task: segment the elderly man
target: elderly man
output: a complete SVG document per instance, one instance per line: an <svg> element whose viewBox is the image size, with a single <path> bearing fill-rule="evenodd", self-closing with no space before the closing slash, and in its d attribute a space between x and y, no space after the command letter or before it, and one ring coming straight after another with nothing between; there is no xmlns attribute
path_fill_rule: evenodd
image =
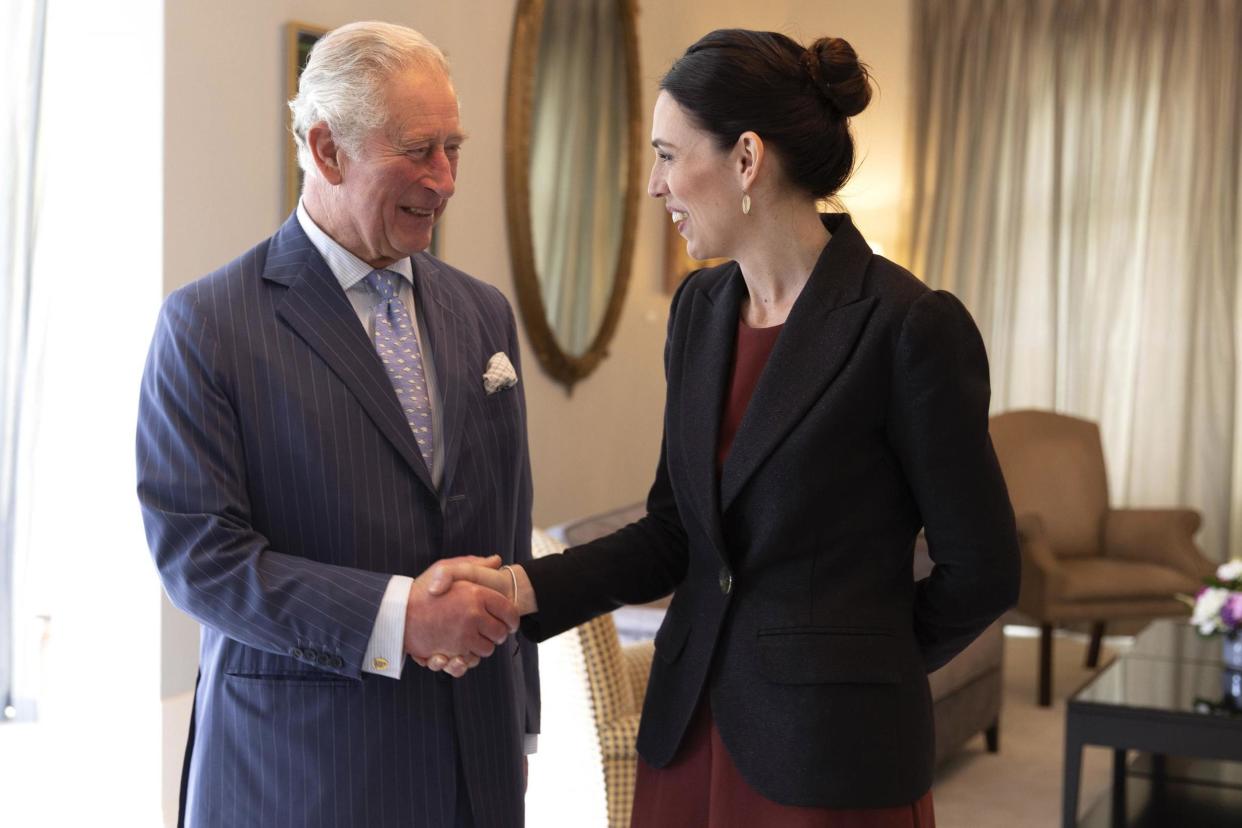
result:
<svg viewBox="0 0 1242 828"><path fill-rule="evenodd" d="M529 558L531 487L517 337L511 310L499 291L423 253L452 193L462 140L456 96L442 52L410 28L361 22L332 31L316 44L291 106L305 184L299 208L273 236L219 270L171 294L160 315L143 381L138 432L139 490L150 546L171 601L203 624L199 677L183 775L182 822L201 826L513 826L523 824L523 747L533 744L539 717L536 648L516 636L517 616L509 598L463 580L433 597L426 585L450 554L499 553L490 565ZM418 667L428 661L458 678Z"/></svg>

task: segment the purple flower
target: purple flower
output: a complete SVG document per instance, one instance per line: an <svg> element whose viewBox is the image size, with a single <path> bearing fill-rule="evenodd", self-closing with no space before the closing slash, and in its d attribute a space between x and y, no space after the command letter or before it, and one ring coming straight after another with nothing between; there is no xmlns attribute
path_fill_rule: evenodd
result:
<svg viewBox="0 0 1242 828"><path fill-rule="evenodd" d="M1221 619L1224 625L1229 628L1235 630L1242 626L1242 592L1231 592L1221 608L1220 613Z"/></svg>

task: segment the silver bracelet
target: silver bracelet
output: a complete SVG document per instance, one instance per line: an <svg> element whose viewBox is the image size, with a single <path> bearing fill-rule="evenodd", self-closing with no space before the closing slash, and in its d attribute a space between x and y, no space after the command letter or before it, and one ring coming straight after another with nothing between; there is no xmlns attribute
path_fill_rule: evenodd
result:
<svg viewBox="0 0 1242 828"><path fill-rule="evenodd" d="M511 578L513 591L512 598L511 600L515 607L518 605L517 597L518 585L516 576L511 565L505 565L501 567L506 570Z"/></svg>

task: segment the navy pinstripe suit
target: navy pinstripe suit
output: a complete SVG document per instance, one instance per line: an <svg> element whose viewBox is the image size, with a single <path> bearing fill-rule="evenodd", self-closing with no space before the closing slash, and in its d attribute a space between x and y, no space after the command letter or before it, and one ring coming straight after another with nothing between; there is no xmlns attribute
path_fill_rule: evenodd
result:
<svg viewBox="0 0 1242 828"><path fill-rule="evenodd" d="M203 624L200 670L185 769L183 810L188 824L208 826L452 826L458 785L465 781L476 826L522 825L522 736L539 730L536 648L515 636L460 680L407 665L399 682L359 671L384 590L391 574L417 575L441 556L499 553L509 562L529 558L531 486L522 385L487 396L481 378L490 355L503 350L521 372L512 311L499 291L425 254L414 255L415 285L443 398L444 477L436 492L387 376L355 312L328 267L292 216L277 233L224 268L172 294L163 306L143 379L137 439L139 494L152 553L171 601Z"/></svg>

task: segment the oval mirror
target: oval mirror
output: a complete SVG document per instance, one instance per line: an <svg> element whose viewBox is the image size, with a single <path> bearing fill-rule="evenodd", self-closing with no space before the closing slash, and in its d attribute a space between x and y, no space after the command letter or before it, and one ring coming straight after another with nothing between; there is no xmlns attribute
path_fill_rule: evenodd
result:
<svg viewBox="0 0 1242 828"><path fill-rule="evenodd" d="M532 346L543 369L569 389L599 365L615 330L628 281L636 224L640 176L640 100L635 1L631 0L519 0L514 23L507 96L505 147L506 206L511 255L519 307Z"/></svg>

